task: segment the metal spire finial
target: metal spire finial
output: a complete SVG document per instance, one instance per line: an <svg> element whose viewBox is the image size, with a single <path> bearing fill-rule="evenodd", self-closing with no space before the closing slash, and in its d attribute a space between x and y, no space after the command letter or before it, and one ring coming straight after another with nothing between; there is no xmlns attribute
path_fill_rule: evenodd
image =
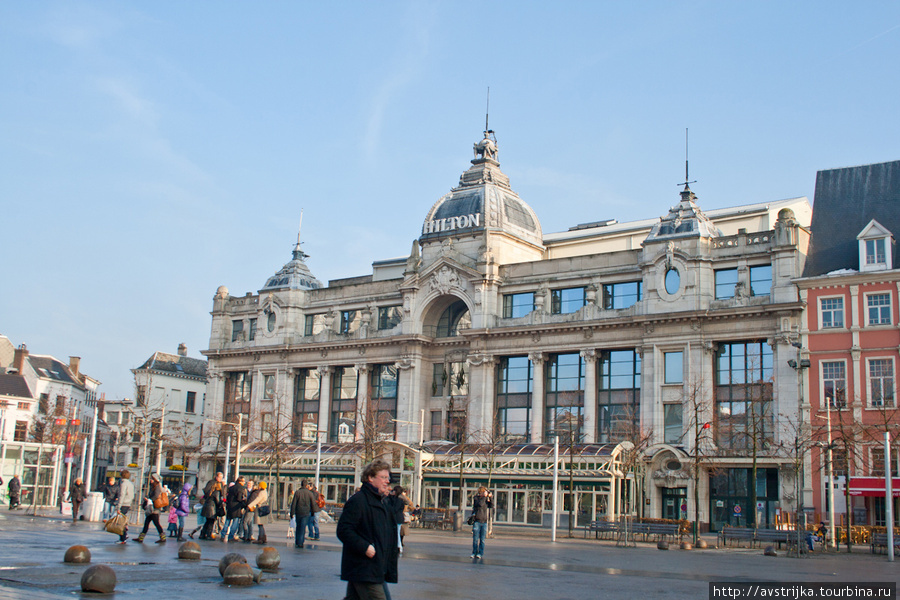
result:
<svg viewBox="0 0 900 600"><path fill-rule="evenodd" d="M489 112L490 92L490 88L488 85L487 90L486 112L485 125L485 135L487 136L490 131L489 124Z"/></svg>
<svg viewBox="0 0 900 600"><path fill-rule="evenodd" d="M685 178L684 182L676 185L684 185L684 191L690 191L689 184L697 182L696 180L692 181L689 180L689 159L688 127L685 130Z"/></svg>

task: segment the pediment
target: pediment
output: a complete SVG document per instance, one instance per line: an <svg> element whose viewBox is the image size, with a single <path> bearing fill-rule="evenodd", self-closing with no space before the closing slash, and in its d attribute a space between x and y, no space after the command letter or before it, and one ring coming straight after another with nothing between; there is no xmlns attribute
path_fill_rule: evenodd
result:
<svg viewBox="0 0 900 600"><path fill-rule="evenodd" d="M880 238L888 236L892 237L892 233L875 219L872 219L861 232L857 236L857 240Z"/></svg>

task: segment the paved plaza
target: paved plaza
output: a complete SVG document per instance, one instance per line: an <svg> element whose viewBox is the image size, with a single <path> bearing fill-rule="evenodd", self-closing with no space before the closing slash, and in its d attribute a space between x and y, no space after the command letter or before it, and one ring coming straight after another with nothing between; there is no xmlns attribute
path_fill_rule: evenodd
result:
<svg viewBox="0 0 900 600"><path fill-rule="evenodd" d="M613 542L579 538L552 542L547 538L517 533L499 533L487 542L485 558L477 562L470 559L471 539L468 531L458 533L413 529L407 539L407 549L400 563L400 584L390 586L393 599L483 600L522 599L550 600L606 598L707 598L709 581L758 582L839 582L900 581L900 563L888 563L885 556L869 555L867 547L850 555L817 553L808 558L765 557L759 549L658 550L649 543L621 549ZM99 523L76 522L53 517L33 517L3 509L0 518L0 600L88 597L80 592L80 576L88 565L65 564L62 560L67 547L79 543L89 547L93 564L103 563L114 567L118 580L116 595L122 598L179 598L197 600L208 597L331 600L343 598L344 584L339 578L341 544L335 538L333 524L322 526L322 539L298 550L288 544L284 522L270 527L269 543L281 552L281 568L277 573L263 574L263 583L246 588L233 588L223 585L216 566L225 552L240 551L252 565L261 546L240 543L202 542L202 561L185 561L177 559L178 543L155 544L153 534L143 543L115 544L116 536L101 531Z"/></svg>

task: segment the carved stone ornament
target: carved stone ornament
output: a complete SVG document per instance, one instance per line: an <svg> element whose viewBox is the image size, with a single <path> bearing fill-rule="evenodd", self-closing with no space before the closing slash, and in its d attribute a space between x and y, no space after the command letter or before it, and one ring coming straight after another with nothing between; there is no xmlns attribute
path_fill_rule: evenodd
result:
<svg viewBox="0 0 900 600"><path fill-rule="evenodd" d="M542 352L533 352L528 355L528 359L534 364L545 362L546 358Z"/></svg>
<svg viewBox="0 0 900 600"><path fill-rule="evenodd" d="M585 359L586 362L593 362L597 360L597 350L592 348L590 349L581 350L580 353L581 357Z"/></svg>
<svg viewBox="0 0 900 600"><path fill-rule="evenodd" d="M446 295L452 289L461 287L459 277L456 271L446 266L444 266L432 275L431 282L431 288L442 295Z"/></svg>
<svg viewBox="0 0 900 600"><path fill-rule="evenodd" d="M652 334L655 328L653 324L651 323L645 323L643 327L644 335L648 335Z"/></svg>
<svg viewBox="0 0 900 600"><path fill-rule="evenodd" d="M536 343L540 342L541 338L541 336L539 332L533 332L531 336L532 342Z"/></svg>
<svg viewBox="0 0 900 600"><path fill-rule="evenodd" d="M492 355L483 353L475 353L467 356L466 359L467 364L475 367L480 366L484 364L493 362L494 358Z"/></svg>
<svg viewBox="0 0 900 600"><path fill-rule="evenodd" d="M414 367L414 362L412 358L407 356L403 356L395 364L396 367L401 370L406 370L410 369Z"/></svg>

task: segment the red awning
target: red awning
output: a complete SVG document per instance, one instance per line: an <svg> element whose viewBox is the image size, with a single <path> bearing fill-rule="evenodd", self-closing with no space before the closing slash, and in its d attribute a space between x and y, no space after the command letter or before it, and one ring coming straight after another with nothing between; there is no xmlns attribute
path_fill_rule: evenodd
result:
<svg viewBox="0 0 900 600"><path fill-rule="evenodd" d="M886 492L885 489L885 478L862 477L851 479L849 493L852 496L877 497L884 497ZM900 478L892 478L892 497L900 497Z"/></svg>

